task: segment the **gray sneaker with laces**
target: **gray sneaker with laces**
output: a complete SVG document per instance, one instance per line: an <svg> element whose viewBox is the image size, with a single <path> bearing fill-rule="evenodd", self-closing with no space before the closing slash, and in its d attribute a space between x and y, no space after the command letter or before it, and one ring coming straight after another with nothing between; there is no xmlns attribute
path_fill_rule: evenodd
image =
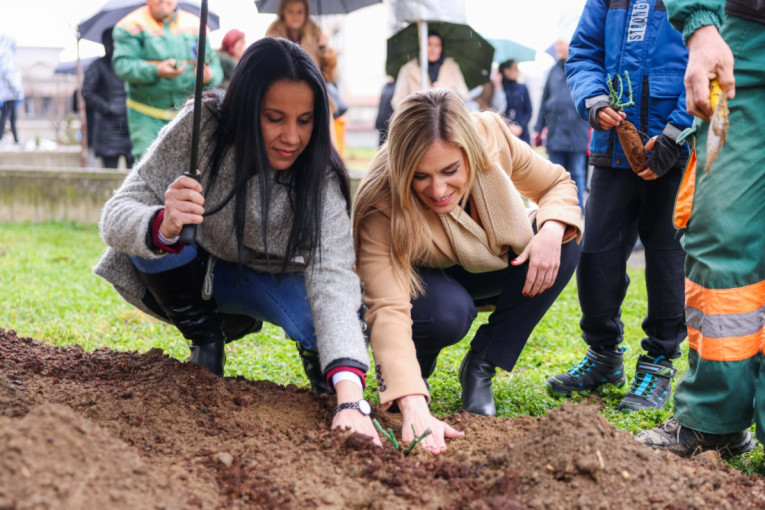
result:
<svg viewBox="0 0 765 510"><path fill-rule="evenodd" d="M753 449L756 444L748 430L727 434L717 434L705 433L682 426L674 418L670 418L659 427L641 432L635 437L637 441L648 446L664 449L682 457L690 457L708 450L717 450L724 459L747 452Z"/></svg>

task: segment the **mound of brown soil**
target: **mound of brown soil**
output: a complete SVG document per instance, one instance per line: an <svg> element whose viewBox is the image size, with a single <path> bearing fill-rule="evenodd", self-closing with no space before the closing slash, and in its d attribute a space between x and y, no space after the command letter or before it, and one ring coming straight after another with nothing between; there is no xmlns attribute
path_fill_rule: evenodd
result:
<svg viewBox="0 0 765 510"><path fill-rule="evenodd" d="M368 509L443 508L499 509L544 508L759 508L765 505L765 482L725 468L715 455L688 461L638 445L628 433L616 430L597 414L596 405L564 405L542 418L495 419L459 413L446 420L467 432L464 438L450 442L448 452L436 458L416 448L408 457L390 447L376 449L362 436L328 430L334 401L295 387L238 378L216 378L197 365L180 363L155 349L143 355L102 349L89 353L77 347L58 348L0 329L0 509L53 508L164 508L363 508ZM384 426L400 430L400 417L375 411Z"/></svg>

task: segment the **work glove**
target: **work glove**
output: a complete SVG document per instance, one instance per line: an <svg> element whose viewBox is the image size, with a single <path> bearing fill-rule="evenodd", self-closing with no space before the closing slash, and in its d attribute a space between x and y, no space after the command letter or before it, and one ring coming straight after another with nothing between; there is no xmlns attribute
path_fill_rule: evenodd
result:
<svg viewBox="0 0 765 510"><path fill-rule="evenodd" d="M646 162L646 166L651 170L659 177L665 175L677 162L684 146L678 144L666 134L662 133L657 138L653 149L648 156Z"/></svg>

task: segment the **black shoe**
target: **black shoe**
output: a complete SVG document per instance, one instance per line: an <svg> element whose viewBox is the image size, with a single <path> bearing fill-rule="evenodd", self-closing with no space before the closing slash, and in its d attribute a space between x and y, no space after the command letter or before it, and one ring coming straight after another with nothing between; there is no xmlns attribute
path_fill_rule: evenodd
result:
<svg viewBox="0 0 765 510"><path fill-rule="evenodd" d="M321 369L320 361L318 352L303 348L296 340L296 346L299 353L304 370L309 380L310 386L314 394L331 394L330 389L326 379Z"/></svg>
<svg viewBox="0 0 765 510"><path fill-rule="evenodd" d="M482 358L472 349L464 356L459 372L459 378L462 388L462 409L475 414L493 416L497 415L491 387L492 378L495 374L496 366Z"/></svg>
<svg viewBox="0 0 765 510"><path fill-rule="evenodd" d="M625 412L638 411L646 409L663 409L672 394L671 382L676 373L671 361L662 356L653 357L648 355L641 355L638 359L635 377L628 393L616 408L620 411Z"/></svg>
<svg viewBox="0 0 765 510"><path fill-rule="evenodd" d="M217 305L214 299L202 299L202 284L205 272L205 263L198 257L184 265L170 270L152 274L140 273L148 291L167 319L178 328L185 338L191 341L191 361L201 364L217 375L222 376L225 363L225 348L226 337L223 318L217 311Z"/></svg>
<svg viewBox="0 0 765 510"><path fill-rule="evenodd" d="M570 397L573 392L591 391L605 384L612 384L618 388L623 388L626 384L626 378L624 374L623 359L623 349L619 347L611 349L597 349L590 347L587 352L585 358L578 364L567 372L550 377L547 381L546 386L548 390L553 396L562 397Z"/></svg>
<svg viewBox="0 0 765 510"><path fill-rule="evenodd" d="M708 450L717 450L724 459L750 451L756 446L748 429L736 433L724 434L717 434L705 433L682 426L674 418L670 418L659 427L641 432L636 436L636 440L648 446L664 449L682 457L690 457Z"/></svg>
<svg viewBox="0 0 765 510"><path fill-rule="evenodd" d="M226 358L224 341L218 341L199 345L193 344L190 346L191 354L190 361L206 367L214 374L218 376L223 376Z"/></svg>

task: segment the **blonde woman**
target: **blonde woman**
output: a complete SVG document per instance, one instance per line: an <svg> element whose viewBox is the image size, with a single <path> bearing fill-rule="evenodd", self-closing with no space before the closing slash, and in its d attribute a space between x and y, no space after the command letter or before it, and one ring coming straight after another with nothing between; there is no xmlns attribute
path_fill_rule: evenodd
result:
<svg viewBox="0 0 765 510"><path fill-rule="evenodd" d="M497 367L511 371L531 332L572 276L579 256L580 220L576 186L565 169L539 156L527 145L512 135L499 114L488 112L470 114L462 100L453 92L440 89L415 93L404 100L392 118L388 139L376 156L359 189L353 216L358 269L362 279L380 400L385 409L402 411L404 442L428 428L433 432L422 441L425 448L436 455L446 450L445 439L463 434L430 415L427 379L433 373L440 350L462 340L477 314L476 306L495 305L488 323L480 327L460 368L463 409L479 414L497 415L490 383ZM522 195L540 207L531 213L524 206Z"/></svg>

